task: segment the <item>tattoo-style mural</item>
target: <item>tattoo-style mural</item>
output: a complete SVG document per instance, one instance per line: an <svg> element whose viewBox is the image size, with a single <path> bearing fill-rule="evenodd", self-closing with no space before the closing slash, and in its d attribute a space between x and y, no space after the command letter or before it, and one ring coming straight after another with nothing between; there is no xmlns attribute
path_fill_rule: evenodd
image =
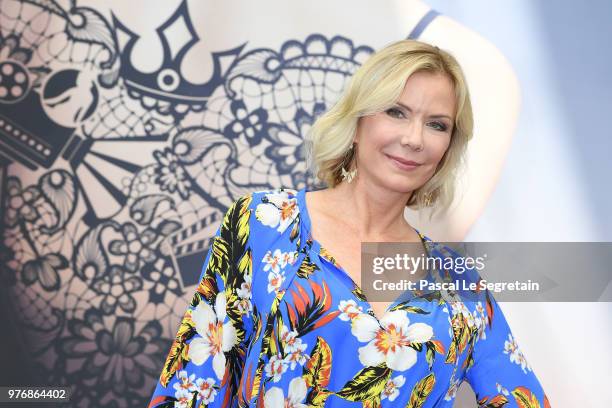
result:
<svg viewBox="0 0 612 408"><path fill-rule="evenodd" d="M374 49L341 36L329 37L314 33L303 38L287 38L279 48L252 47L246 42L210 55L204 78L185 74L185 61L194 48L206 39L197 34L187 2L183 1L152 33L140 33L127 19L73 2L46 0L1 0L0 5L0 142L2 235L0 257L1 296L10 306L12 326L5 329L23 345L34 383L72 387L72 406L146 406L199 273L212 236L229 204L248 191L286 186L318 188L307 172L302 148L307 131L316 117L336 100L346 80ZM146 58L155 69L143 69L138 59ZM154 51L143 51L143 43L157 42Z"/></svg>

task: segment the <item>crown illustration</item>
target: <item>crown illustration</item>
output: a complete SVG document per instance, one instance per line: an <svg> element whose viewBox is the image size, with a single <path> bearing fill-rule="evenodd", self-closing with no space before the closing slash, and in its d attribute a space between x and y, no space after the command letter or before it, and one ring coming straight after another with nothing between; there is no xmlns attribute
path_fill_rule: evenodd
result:
<svg viewBox="0 0 612 408"><path fill-rule="evenodd" d="M127 38L122 48L119 44L120 59L121 63L120 74L128 88L135 97L149 96L155 99L172 103L181 103L191 105L195 110L195 105L203 105L217 87L223 84L228 68L245 45L221 52L212 52L213 66L213 74L207 82L202 84L193 84L181 75L181 67L185 56L193 45L197 43L200 39L194 29L188 10L186 0L183 1L174 13L160 26L156 30L163 49L163 61L160 68L156 72L146 73L140 71L133 66L131 57L133 49L140 36L132 31L126 26L113 14L112 19L116 30L115 34L116 40L119 33Z"/></svg>

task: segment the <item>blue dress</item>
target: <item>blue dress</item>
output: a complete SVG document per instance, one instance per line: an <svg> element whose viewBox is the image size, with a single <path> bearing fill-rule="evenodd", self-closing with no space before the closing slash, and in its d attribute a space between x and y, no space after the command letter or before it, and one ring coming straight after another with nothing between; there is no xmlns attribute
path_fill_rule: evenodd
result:
<svg viewBox="0 0 612 408"><path fill-rule="evenodd" d="M281 188L245 194L231 205L217 231L205 260L197 288L185 313L164 365L149 407L318 407L452 407L455 394L462 381L468 381L475 392L479 407L550 407L547 398L538 380L517 344L495 299L488 292L482 301L464 302L446 290L432 291L409 300L399 298L389 306L381 320L377 319L362 291L319 242L312 240L304 190ZM448 256L450 248L435 243L417 230L429 256Z"/></svg>

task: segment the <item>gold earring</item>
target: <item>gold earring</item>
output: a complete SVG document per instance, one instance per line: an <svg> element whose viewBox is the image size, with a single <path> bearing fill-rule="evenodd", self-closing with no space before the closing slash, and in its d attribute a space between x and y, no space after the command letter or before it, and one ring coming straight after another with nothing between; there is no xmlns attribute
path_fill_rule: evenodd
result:
<svg viewBox="0 0 612 408"><path fill-rule="evenodd" d="M423 200L424 202L424 206L427 207L431 206L432 200L432 196L430 192L426 193L425 192Z"/></svg>
<svg viewBox="0 0 612 408"><path fill-rule="evenodd" d="M357 168L356 168L351 171L347 171L344 166L343 166L341 170L342 172L342 180L346 180L349 183L351 183L357 173ZM349 149L348 154L352 153L353 150L355 146L354 142Z"/></svg>
<svg viewBox="0 0 612 408"><path fill-rule="evenodd" d="M348 181L346 182L351 183L355 176L357 172L357 171L356 167L354 170L350 171L346 171L346 170L343 166L342 168L342 179Z"/></svg>

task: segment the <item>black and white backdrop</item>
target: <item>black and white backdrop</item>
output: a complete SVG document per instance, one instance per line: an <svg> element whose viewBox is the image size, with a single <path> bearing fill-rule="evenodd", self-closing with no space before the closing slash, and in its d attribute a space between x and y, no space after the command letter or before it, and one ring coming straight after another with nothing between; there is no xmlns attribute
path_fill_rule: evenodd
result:
<svg viewBox="0 0 612 408"><path fill-rule="evenodd" d="M420 1L397 2L339 1L329 5L319 1L291 5L275 0L256 5L245 2L150 1L0 0L0 193L1 225L0 278L2 325L2 364L0 385L71 385L73 406L102 407L146 406L179 323L198 278L211 237L230 202L250 191L280 186L318 188L305 166L303 142L314 119L335 101L352 72L377 48L400 38L447 38L445 45L463 58L473 47L452 42L458 37L444 35L444 29L464 33ZM477 118L492 110L476 87ZM482 84L491 97L504 96L512 108L511 92ZM482 176L483 185L492 185L497 172L493 171ZM513 121L512 109L501 108L501 120ZM493 149L493 155L504 155L503 143ZM475 76L476 68L467 67L468 76Z"/></svg>

